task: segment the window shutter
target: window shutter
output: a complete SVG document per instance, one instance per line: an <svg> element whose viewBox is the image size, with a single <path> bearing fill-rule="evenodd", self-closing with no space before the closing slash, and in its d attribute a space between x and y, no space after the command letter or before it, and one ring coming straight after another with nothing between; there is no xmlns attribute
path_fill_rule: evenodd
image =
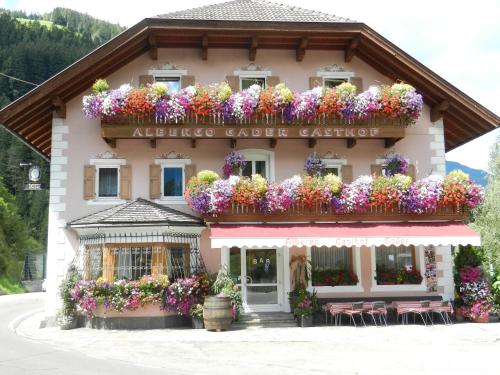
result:
<svg viewBox="0 0 500 375"><path fill-rule="evenodd" d="M139 86L145 86L148 84L153 84L154 82L154 76L152 75L140 75L139 78Z"/></svg>
<svg viewBox="0 0 500 375"><path fill-rule="evenodd" d="M322 77L318 77L316 76L314 77L309 77L309 89L312 89L318 86L323 86L323 81Z"/></svg>
<svg viewBox="0 0 500 375"><path fill-rule="evenodd" d="M194 86L195 84L195 76L193 75L184 75L182 76L181 77L181 88L185 88L189 86Z"/></svg>
<svg viewBox="0 0 500 375"><path fill-rule="evenodd" d="M240 91L240 80L239 76L226 76L226 81L231 88L233 92L234 93Z"/></svg>
<svg viewBox="0 0 500 375"><path fill-rule="evenodd" d="M347 184L352 183L353 179L353 170L352 165L344 165L341 170L342 180L343 182Z"/></svg>
<svg viewBox="0 0 500 375"><path fill-rule="evenodd" d="M371 167L371 174L377 176L382 176L382 174L383 166L381 165L376 164L372 164Z"/></svg>
<svg viewBox="0 0 500 375"><path fill-rule="evenodd" d="M150 165L150 198L153 199L159 199L161 196L161 167L162 166L154 164Z"/></svg>
<svg viewBox="0 0 500 375"><path fill-rule="evenodd" d="M189 164L191 165L186 165L184 170L185 174L185 187L186 187L190 179L196 175L196 169L194 164Z"/></svg>
<svg viewBox="0 0 500 375"><path fill-rule="evenodd" d="M407 173L412 179L414 182L416 179L416 169L414 164L410 164L408 168L408 173Z"/></svg>
<svg viewBox="0 0 500 375"><path fill-rule="evenodd" d="M280 77L278 76L268 76L266 82L268 87L274 87L280 83Z"/></svg>
<svg viewBox="0 0 500 375"><path fill-rule="evenodd" d="M107 246L104 246L103 251L103 277L104 281L109 282L113 282L114 280L115 257L115 254L114 249Z"/></svg>
<svg viewBox="0 0 500 375"><path fill-rule="evenodd" d="M350 83L352 83L355 87L356 85L357 90L357 94L363 92L363 82L361 77L351 77L350 79Z"/></svg>
<svg viewBox="0 0 500 375"><path fill-rule="evenodd" d="M131 198L131 166L129 165L124 165L120 167L120 198L126 200L130 200Z"/></svg>
<svg viewBox="0 0 500 375"><path fill-rule="evenodd" d="M85 165L84 170L84 200L91 200L95 198L95 185L96 167L92 165Z"/></svg>

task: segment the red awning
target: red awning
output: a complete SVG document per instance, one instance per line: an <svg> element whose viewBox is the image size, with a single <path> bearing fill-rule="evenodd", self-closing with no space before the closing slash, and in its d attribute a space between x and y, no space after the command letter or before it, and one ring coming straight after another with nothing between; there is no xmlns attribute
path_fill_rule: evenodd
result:
<svg viewBox="0 0 500 375"><path fill-rule="evenodd" d="M470 228L462 223L454 223L437 222L433 223L383 223L305 224L286 224L274 225L270 224L262 225L255 224L229 225L219 224L211 226L211 236L212 248L230 247L234 246L239 247L245 246L249 247L316 246L369 246L392 245L480 245L480 235Z"/></svg>

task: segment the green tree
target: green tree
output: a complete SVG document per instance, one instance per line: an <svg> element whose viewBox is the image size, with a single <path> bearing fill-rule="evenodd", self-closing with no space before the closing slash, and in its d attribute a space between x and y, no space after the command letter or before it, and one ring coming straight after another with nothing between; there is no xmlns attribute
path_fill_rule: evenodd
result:
<svg viewBox="0 0 500 375"><path fill-rule="evenodd" d="M493 266L500 273L500 134L491 150L490 162L489 166L491 175L490 173L488 180L488 184L485 191L485 198L483 203L475 210L474 215L475 220L472 227L480 232L481 236L482 246L486 263L485 266Z"/></svg>
<svg viewBox="0 0 500 375"><path fill-rule="evenodd" d="M16 280L20 280L22 269L22 263L26 254L35 252L40 250L41 246L32 237L29 232L29 228L18 213L14 197L6 188L0 178L0 277L5 277Z"/></svg>

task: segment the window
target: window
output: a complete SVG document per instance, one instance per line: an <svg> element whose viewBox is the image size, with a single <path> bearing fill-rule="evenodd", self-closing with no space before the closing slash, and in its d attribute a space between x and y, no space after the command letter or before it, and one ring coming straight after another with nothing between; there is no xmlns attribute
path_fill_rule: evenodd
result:
<svg viewBox="0 0 500 375"><path fill-rule="evenodd" d="M115 278L119 280L121 279L134 280L140 279L143 276L152 274L152 246L131 246L129 247L122 247L115 249L115 258L117 258L117 266L114 273Z"/></svg>
<svg viewBox="0 0 500 375"><path fill-rule="evenodd" d="M162 203L167 202L173 204L180 204L185 203L183 195L184 194L186 177L186 166L191 164L191 159L156 159L154 163L161 166L161 197Z"/></svg>
<svg viewBox="0 0 500 375"><path fill-rule="evenodd" d="M394 272L397 272L403 268L409 271L415 268L415 248L412 246L396 246L380 246L376 248L376 262L377 270L381 269Z"/></svg>
<svg viewBox="0 0 500 375"><path fill-rule="evenodd" d="M163 197L182 197L184 189L183 188L183 167L164 167L163 170Z"/></svg>
<svg viewBox="0 0 500 375"><path fill-rule="evenodd" d="M259 174L263 177L269 180L274 180L274 155L272 151L262 150L242 150L241 152L245 157L246 161L240 175L250 177L255 174Z"/></svg>
<svg viewBox="0 0 500 375"><path fill-rule="evenodd" d="M326 286L349 285L355 285L359 282L354 272L353 257L353 249L350 247L324 247L311 247L312 286Z"/></svg>
<svg viewBox="0 0 500 375"><path fill-rule="evenodd" d="M119 167L97 167L97 198L118 198L119 194L118 182L119 180L118 176L119 174Z"/></svg>
<svg viewBox="0 0 500 375"><path fill-rule="evenodd" d="M169 250L169 276L172 278L181 278L189 277L191 273L190 266L190 255L186 248L180 247L171 247Z"/></svg>
<svg viewBox="0 0 500 375"><path fill-rule="evenodd" d="M163 83L167 86L169 94L170 93L175 93L179 91L181 87L180 77L179 76L175 77L161 76L154 76L155 82L159 82Z"/></svg>
<svg viewBox="0 0 500 375"><path fill-rule="evenodd" d="M264 88L266 87L266 78L262 77L241 77L241 79L240 86L242 90L247 89L251 86L255 84L256 84Z"/></svg>
<svg viewBox="0 0 500 375"><path fill-rule="evenodd" d="M341 179L342 179L342 166L347 164L347 161L344 159L322 159L322 160L326 167L325 168L322 174L324 176L328 174L333 174L337 176Z"/></svg>
<svg viewBox="0 0 500 375"><path fill-rule="evenodd" d="M325 77L323 80L323 83L324 87L329 88L333 88L345 82L349 82L349 79L347 78L329 78Z"/></svg>

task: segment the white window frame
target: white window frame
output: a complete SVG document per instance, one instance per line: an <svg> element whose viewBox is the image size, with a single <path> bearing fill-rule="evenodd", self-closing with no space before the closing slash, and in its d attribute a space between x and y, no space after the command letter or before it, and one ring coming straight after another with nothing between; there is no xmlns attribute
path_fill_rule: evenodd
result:
<svg viewBox="0 0 500 375"><path fill-rule="evenodd" d="M358 283L355 285L349 285L327 286L312 286L312 280L310 279L308 283L308 290L312 293L315 289L318 294L325 293L335 293L358 292L364 292L364 289L362 285L362 280L361 255L360 257L361 248L357 246L351 246L353 266L352 266L353 272L357 275L358 279ZM307 259L312 263L312 250L309 245L306 250Z"/></svg>
<svg viewBox="0 0 500 375"><path fill-rule="evenodd" d="M347 160L345 159L321 159L323 163L324 163L326 168L337 168L338 170L338 176L342 181L342 166L348 165L347 164Z"/></svg>
<svg viewBox="0 0 500 375"><path fill-rule="evenodd" d="M411 291L427 291L426 280L423 271L425 271L425 265L424 250L423 246L419 245L415 247L415 265L417 270L421 273L422 277L422 282L419 284L408 284L386 285L378 285L376 279L376 246L370 246L371 258L371 263L372 267L371 274L371 287L370 292L391 292L404 291L402 292Z"/></svg>
<svg viewBox="0 0 500 375"><path fill-rule="evenodd" d="M353 78L354 74L355 73L348 71L341 71L337 72L325 71L317 71L317 76L322 78L323 86L325 86L325 82L329 79L338 79L347 80L347 82L350 82L352 76Z"/></svg>
<svg viewBox="0 0 500 375"><path fill-rule="evenodd" d="M272 75L272 71L264 71L258 70L254 71L250 70L251 71L243 70L235 70L233 74L239 77L239 84L241 89L242 87L242 80L245 79L254 79L252 78L264 79L264 88L267 88L267 78Z"/></svg>
<svg viewBox="0 0 500 375"><path fill-rule="evenodd" d="M182 76L187 75L187 70L168 70L164 69L166 70L150 70L148 71L148 75L152 75L155 83L157 79L157 78L161 77L168 78L178 78L179 80L179 89L181 89L181 86Z"/></svg>
<svg viewBox="0 0 500 375"><path fill-rule="evenodd" d="M120 170L122 165L126 165L126 159L118 159L91 159L89 164L95 166L96 170L95 177L95 190L96 194L94 199L87 202L91 205L96 204L121 204L127 202L120 198L120 176L121 172ZM99 168L115 168L118 170L117 177L117 197L99 197Z"/></svg>
<svg viewBox="0 0 500 375"><path fill-rule="evenodd" d="M185 166L191 164L191 159L155 159L155 164L160 165L161 171L161 180L160 184L161 192L161 198L156 200L157 203L168 204L186 204L186 202L183 195L179 196L172 197L168 196L164 196L164 168L182 168L182 193L185 189Z"/></svg>
<svg viewBox="0 0 500 375"><path fill-rule="evenodd" d="M266 172L267 176L264 176L268 181L273 182L275 181L275 156L273 151L262 149L246 149L238 151L243 155L247 161L266 161ZM254 169L252 164L252 171Z"/></svg>

